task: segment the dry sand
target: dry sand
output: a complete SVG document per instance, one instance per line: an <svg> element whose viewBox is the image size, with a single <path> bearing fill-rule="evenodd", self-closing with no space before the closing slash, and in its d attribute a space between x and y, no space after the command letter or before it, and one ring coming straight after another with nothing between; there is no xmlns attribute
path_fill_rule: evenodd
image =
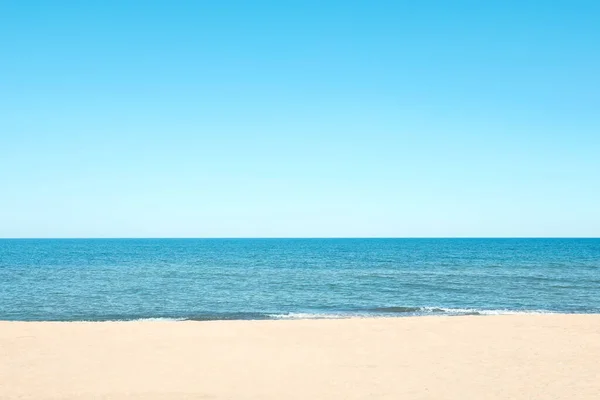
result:
<svg viewBox="0 0 600 400"><path fill-rule="evenodd" d="M539 399L600 399L600 315L514 315L508 316L429 317L372 319L273 321L59 323L0 322L0 399L261 399Z"/></svg>

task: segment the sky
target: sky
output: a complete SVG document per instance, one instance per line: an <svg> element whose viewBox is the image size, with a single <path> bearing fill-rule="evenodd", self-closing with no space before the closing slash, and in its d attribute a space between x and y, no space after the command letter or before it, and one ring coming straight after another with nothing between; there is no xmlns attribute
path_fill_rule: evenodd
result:
<svg viewBox="0 0 600 400"><path fill-rule="evenodd" d="M556 237L600 237L600 2L594 1L132 1L56 1L0 0L0 237Z"/></svg>

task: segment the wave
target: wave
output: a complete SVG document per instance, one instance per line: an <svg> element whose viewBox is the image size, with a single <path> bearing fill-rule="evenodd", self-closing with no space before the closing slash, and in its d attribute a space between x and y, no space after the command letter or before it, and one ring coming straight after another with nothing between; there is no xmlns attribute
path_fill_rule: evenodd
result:
<svg viewBox="0 0 600 400"><path fill-rule="evenodd" d="M141 318L125 320L112 320L109 322L124 322L122 321L131 322L171 322L184 321L187 319L183 318L178 318L158 317L150 317L146 318Z"/></svg>
<svg viewBox="0 0 600 400"><path fill-rule="evenodd" d="M253 312L218 312L212 313L208 312L206 313L193 314L188 316L166 317L129 317L105 319L100 319L97 321L114 322L122 321L139 322L160 322L167 321L165 322L176 321L216 321L239 320L261 320L276 319L272 314Z"/></svg>
<svg viewBox="0 0 600 400"><path fill-rule="evenodd" d="M31 319L32 321L65 322L160 322L183 321L220 321L243 320L285 320L369 318L409 317L430 316L502 315L537 314L556 314L558 311L542 310L488 309L468 308L455 308L428 306L421 307L411 306L388 306L382 307L341 311L287 312L277 313L255 312L214 312L198 313L190 315L164 316L138 316L134 315L86 317L82 318L60 318L48 320L40 319Z"/></svg>
<svg viewBox="0 0 600 400"><path fill-rule="evenodd" d="M366 310L370 312L382 314L400 314L423 315L505 315L528 314L552 314L556 312L548 310L522 310L500 309L489 309L467 308L459 308L437 307L428 306L426 307L380 307Z"/></svg>
<svg viewBox="0 0 600 400"><path fill-rule="evenodd" d="M53 323L57 322L64 323L87 323L110 322L171 322L184 321L188 319L184 318L156 317L142 317L138 318L132 317L109 317L111 318L101 317L93 318L93 317L78 319L74 318L70 319L66 318L44 319L38 318L40 319L16 320L18 319L4 320L0 321L9 321L14 322L18 321L35 322L48 322Z"/></svg>
<svg viewBox="0 0 600 400"><path fill-rule="evenodd" d="M395 306L397 307L380 307L369 309L366 311L379 312L400 313L411 313L420 311L424 308L420 307L401 307Z"/></svg>
<svg viewBox="0 0 600 400"><path fill-rule="evenodd" d="M483 316L488 315L518 315L555 314L555 311L543 310L525 310L491 309L461 308L433 307L420 307L398 306L380 307L360 310L340 312L289 313L279 314L271 314L270 317L276 319L334 319L357 318L379 318L392 317L415 316L460 316L479 315Z"/></svg>
<svg viewBox="0 0 600 400"><path fill-rule="evenodd" d="M226 312L222 313L210 313L198 314L185 318L185 320L192 321L204 321L227 320L263 320L274 319L272 314L256 312Z"/></svg>
<svg viewBox="0 0 600 400"><path fill-rule="evenodd" d="M307 319L345 319L354 317L358 317L360 315L355 315L351 313L341 312L334 313L328 312L329 313L324 312L322 313L316 312L312 313L308 312L290 312L292 313L270 314L271 319L285 320L292 319L290 320Z"/></svg>

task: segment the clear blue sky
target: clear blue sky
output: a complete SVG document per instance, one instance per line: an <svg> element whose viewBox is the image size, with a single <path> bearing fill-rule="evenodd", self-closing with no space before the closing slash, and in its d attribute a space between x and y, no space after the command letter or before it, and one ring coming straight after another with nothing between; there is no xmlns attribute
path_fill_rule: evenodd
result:
<svg viewBox="0 0 600 400"><path fill-rule="evenodd" d="M43 1L0 1L0 237L358 237L483 236L600 236L600 1Z"/></svg>

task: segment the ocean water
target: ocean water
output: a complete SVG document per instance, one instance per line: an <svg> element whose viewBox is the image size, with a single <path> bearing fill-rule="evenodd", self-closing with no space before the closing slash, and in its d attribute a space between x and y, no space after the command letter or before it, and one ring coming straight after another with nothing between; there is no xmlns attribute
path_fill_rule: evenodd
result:
<svg viewBox="0 0 600 400"><path fill-rule="evenodd" d="M93 321L162 318L201 320L224 319L326 318L362 316L445 315L515 313L600 313L600 239L141 239L21 240L0 240L0 320L55 321L89 320Z"/></svg>

